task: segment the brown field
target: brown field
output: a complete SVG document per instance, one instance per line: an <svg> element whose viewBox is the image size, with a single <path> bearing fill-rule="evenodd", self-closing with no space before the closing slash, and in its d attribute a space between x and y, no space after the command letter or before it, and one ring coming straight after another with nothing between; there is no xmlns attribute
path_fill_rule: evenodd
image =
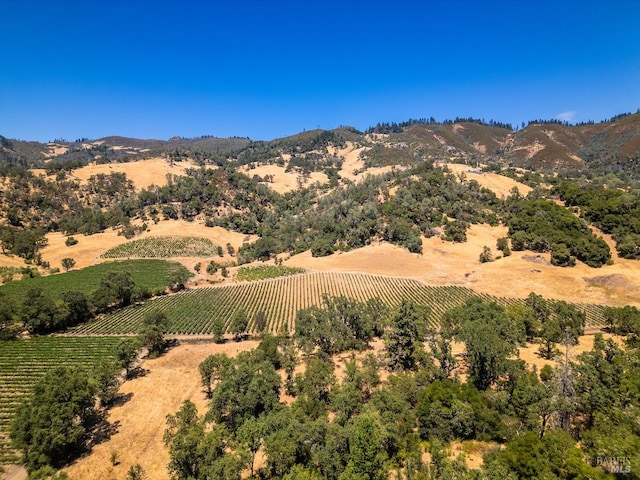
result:
<svg viewBox="0 0 640 480"><path fill-rule="evenodd" d="M414 278L428 284L437 285L453 284L469 287L477 292L506 297L525 297L532 291L550 298L582 303L598 303L617 306L628 304L640 305L637 292L640 287L640 263L629 260L617 259L614 264L595 269L580 263L572 268L553 267L549 262L549 254L535 254L531 252L515 252L510 256L488 263L481 264L478 258L485 244L491 248L496 257L496 239L507 234L507 228L484 225L472 225L467 233L468 241L461 244L446 242L436 237L423 239L423 255L413 254L402 248L383 242L351 251L320 258L312 258L310 251L291 257L285 264L313 270L370 273Z"/></svg>
<svg viewBox="0 0 640 480"><path fill-rule="evenodd" d="M277 192L282 194L299 189L299 179L303 179L300 174L292 171L286 172L284 167L273 164L271 165L259 165L252 169L247 166L241 168L240 171L249 176L258 175L262 177L266 175L273 175L273 182L265 183L268 187ZM324 184L328 182L328 177L323 172L312 172L307 182L303 182L303 186L308 186L315 183Z"/></svg>
<svg viewBox="0 0 640 480"><path fill-rule="evenodd" d="M510 190L515 186L523 196L528 194L533 189L529 186L499 174L482 172L480 173L474 173L470 172L471 168L467 165L447 163L446 166L451 172L457 175L463 173L466 177L467 181L475 180L481 186L490 189L499 197L506 197L510 194Z"/></svg>
<svg viewBox="0 0 640 480"><path fill-rule="evenodd" d="M86 182L91 176L99 174L120 173L125 173L128 179L132 181L136 189L146 188L153 184L161 186L166 184L166 174L181 175L185 175L187 169L197 167L194 163L187 161L175 162L172 167L167 159L159 158L150 159L133 162L90 165L74 170L72 176L76 178L82 182ZM216 168L210 166L207 168Z"/></svg>
<svg viewBox="0 0 640 480"><path fill-rule="evenodd" d="M142 366L147 372L144 376L125 382L120 389L120 394L126 399L121 405L110 408L107 420L117 426L117 431L106 441L94 447L91 453L73 464L65 470L73 480L123 480L130 466L137 463L141 464L147 473L147 478L155 480L166 480L170 478L167 468L170 456L162 441L166 423L166 416L175 413L186 399L193 401L203 415L206 410L206 397L201 387L198 365L210 354L223 353L233 356L256 347L257 341L247 341L239 343L231 342L220 345L209 343L187 343L174 348L160 358L144 361ZM117 452L120 464L112 467L110 460L111 452Z"/></svg>
<svg viewBox="0 0 640 480"><path fill-rule="evenodd" d="M4 255L0 254L0 267L21 267L26 265L23 259L17 256L13 255Z"/></svg>
<svg viewBox="0 0 640 480"><path fill-rule="evenodd" d="M80 235L74 235L79 244L69 247L65 245L66 236L61 233L53 233L47 234L48 244L42 251L43 260L49 261L52 267L61 267L61 260L66 257L74 258L76 262L76 268L83 268L106 260L99 257L110 248L129 241L123 236L119 236L115 230L108 230L102 233L88 236ZM214 243L223 247L225 254L224 258L217 257L219 261L233 261L226 253L226 244L231 243L236 250L241 246L245 239L253 241L256 237L229 231L220 227L209 228L200 223L180 220L161 221L157 224L149 223L149 230L135 237L135 239L144 238L150 236L198 236L208 238ZM205 259L176 258L189 268L193 269L193 264L199 261L204 263ZM6 258L0 255L0 259Z"/></svg>
<svg viewBox="0 0 640 480"><path fill-rule="evenodd" d="M342 149L334 148L329 150L329 154L334 154L344 159L342 167L338 174L343 178L355 182L361 181L363 179L368 175L379 175L391 171L392 167L390 166L369 168L365 172L357 174L355 172L364 168L364 162L360 157L361 154L369 149L369 147L361 147L356 145L351 142L346 142L347 146Z"/></svg>

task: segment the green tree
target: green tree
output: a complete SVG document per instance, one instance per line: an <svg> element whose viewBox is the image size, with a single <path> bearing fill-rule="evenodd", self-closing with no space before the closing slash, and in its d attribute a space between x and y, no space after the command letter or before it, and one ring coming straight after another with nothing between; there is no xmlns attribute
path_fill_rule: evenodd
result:
<svg viewBox="0 0 640 480"><path fill-rule="evenodd" d="M511 255L511 251L509 247L509 242L507 237L500 237L499 239L498 237L496 244L496 248L501 251L502 251L504 257L505 256L506 257Z"/></svg>
<svg viewBox="0 0 640 480"><path fill-rule="evenodd" d="M247 328L248 324L248 317L245 310L242 307L234 312L229 327L229 331L233 334L236 341L240 341L246 333Z"/></svg>
<svg viewBox="0 0 640 480"><path fill-rule="evenodd" d="M30 472L44 466L61 467L81 453L90 432L90 427L95 415L95 387L81 371L63 367L57 367L45 374L43 378L36 383L32 396L20 405L11 427L11 437L16 447L21 450L24 462Z"/></svg>
<svg viewBox="0 0 640 480"><path fill-rule="evenodd" d="M561 243L562 244L553 244L551 251L551 256L550 260L552 265L557 266L566 267L570 267L575 266L576 259L571 254L570 250L566 245Z"/></svg>
<svg viewBox="0 0 640 480"><path fill-rule="evenodd" d="M640 311L636 307L628 305L620 308L610 307L605 308L603 313L608 327L611 332L620 335L627 335L631 334L636 335L640 334Z"/></svg>
<svg viewBox="0 0 640 480"><path fill-rule="evenodd" d="M109 405L114 398L120 385L118 380L119 366L114 362L110 360L103 360L94 367L92 375L92 381L95 383L96 395L102 406Z"/></svg>
<svg viewBox="0 0 640 480"><path fill-rule="evenodd" d="M326 360L319 358L311 358L308 363L304 374L296 376L296 390L298 395L296 403L307 416L313 419L318 418L326 413L327 406L329 403L329 393L335 381L333 364Z"/></svg>
<svg viewBox="0 0 640 480"><path fill-rule="evenodd" d="M206 389L207 397L211 397L213 389L212 384L218 384L233 368L233 360L225 354L217 354L206 357L199 365L199 370L201 377L203 387Z"/></svg>
<svg viewBox="0 0 640 480"><path fill-rule="evenodd" d="M218 266L214 260L210 261L206 268L206 271L208 275L212 275L216 273L218 269Z"/></svg>
<svg viewBox="0 0 640 480"><path fill-rule="evenodd" d="M256 418L271 411L279 405L279 394L281 380L271 363L264 361L258 362L255 353L240 354L236 359L234 368L230 369L215 389L212 396L207 417L217 423L225 425L230 431L235 432L240 425L247 419L252 417Z"/></svg>
<svg viewBox="0 0 640 480"><path fill-rule="evenodd" d="M122 339L116 347L116 360L119 367L125 369L125 379L129 378L131 367L137 357L139 346L137 342L131 339Z"/></svg>
<svg viewBox="0 0 640 480"><path fill-rule="evenodd" d="M490 247L489 247L485 245L482 252L479 257L479 261L482 263L492 262L494 260L491 251Z"/></svg>
<svg viewBox="0 0 640 480"><path fill-rule="evenodd" d="M199 417L196 406L187 399L177 413L167 417L167 427L164 434L164 443L169 448L170 460L168 469L177 479L196 479L201 478L201 470L203 465L205 452L202 451L202 441L205 434L205 425Z"/></svg>
<svg viewBox="0 0 640 480"><path fill-rule="evenodd" d="M399 308L391 320L391 330L385 338L385 346L389 363L389 367L392 371L399 370L413 370L417 368L424 354L422 342L425 336L426 322L426 313L418 308L411 301L403 300Z"/></svg>
<svg viewBox="0 0 640 480"><path fill-rule="evenodd" d="M251 477L254 473L254 468L255 458L258 451L263 444L266 428L263 418L252 418L247 419L240 427L237 432L236 436L239 443L250 452L251 458L250 467Z"/></svg>
<svg viewBox="0 0 640 480"><path fill-rule="evenodd" d="M265 330L267 325L267 320L265 312L262 310L258 310L254 315L253 321L253 325L254 331L258 333L258 334L262 334Z"/></svg>
<svg viewBox="0 0 640 480"><path fill-rule="evenodd" d="M63 326L67 313L63 302L56 303L49 297L44 294L41 288L36 287L28 290L25 296L20 309L20 316L25 327L32 334L41 334L54 330Z"/></svg>
<svg viewBox="0 0 640 480"><path fill-rule="evenodd" d="M17 328L15 325L16 322L15 305L12 299L8 298L4 293L0 292L0 341L6 340L14 338L17 333Z"/></svg>
<svg viewBox="0 0 640 480"><path fill-rule="evenodd" d="M607 477L584 461L584 454L576 445L574 440L565 432L561 430L555 430L545 435L542 439L532 432L526 432L510 441L504 450L498 451L486 458L486 470L490 472L495 471L500 467L503 475L515 474L518 479L570 479L603 479Z"/></svg>
<svg viewBox="0 0 640 480"><path fill-rule="evenodd" d="M122 307L130 305L134 297L135 287L135 282L129 272L108 272L101 280L100 285L94 293L92 297L92 303L98 312L103 312L112 307Z"/></svg>
<svg viewBox="0 0 640 480"><path fill-rule="evenodd" d="M63 293L61 298L65 305L67 314L64 323L63 327L69 327L81 324L91 318L92 316L91 308L89 300L83 292L75 291L67 291Z"/></svg>
<svg viewBox="0 0 640 480"><path fill-rule="evenodd" d="M479 390L486 390L507 372L510 364L509 357L517 353L517 344L524 340L524 329L522 325L513 325L505 313L504 308L493 302L485 302L477 298L472 298L464 306L455 308L448 314L459 318L460 324L457 337L465 343L466 355L470 379Z"/></svg>
<svg viewBox="0 0 640 480"><path fill-rule="evenodd" d="M355 418L350 429L349 438L349 444L350 458L345 470L340 476L338 480L354 480L358 479L381 480L388 478L384 466L386 459L386 453L384 449L384 441L385 433L378 418L372 414L366 413Z"/></svg>
<svg viewBox="0 0 640 480"><path fill-rule="evenodd" d="M586 420L587 428L592 427L598 412L607 414L612 410L623 410L628 407L628 393L625 378L625 364L627 364L624 353L611 339L605 341L600 333L595 336L593 349L578 356L577 362L573 364L573 371L576 375L575 388L580 408Z"/></svg>
<svg viewBox="0 0 640 480"><path fill-rule="evenodd" d="M131 466L127 471L126 480L145 480L148 478L144 469L141 465L137 463Z"/></svg>
<svg viewBox="0 0 640 480"><path fill-rule="evenodd" d="M549 359L553 358L555 351L555 344L560 343L576 344L579 336L583 334L586 318L586 314L580 311L575 307L563 301L558 301L553 306L553 314L542 325L540 335L542 342L540 348L540 352L543 358Z"/></svg>
<svg viewBox="0 0 640 480"><path fill-rule="evenodd" d="M215 343L224 343L224 335L226 330L225 325L223 320L219 318L215 318L213 321L212 326L213 339Z"/></svg>
<svg viewBox="0 0 640 480"><path fill-rule="evenodd" d="M66 257L62 259L61 264L65 271L68 271L74 267L76 263L74 259L69 257Z"/></svg>
<svg viewBox="0 0 640 480"><path fill-rule="evenodd" d="M169 320L164 312L158 311L154 311L147 314L143 319L143 326L140 332L140 338L143 346L147 348L151 357L155 357L161 354L164 350L166 343L164 336L164 332L169 328Z"/></svg>

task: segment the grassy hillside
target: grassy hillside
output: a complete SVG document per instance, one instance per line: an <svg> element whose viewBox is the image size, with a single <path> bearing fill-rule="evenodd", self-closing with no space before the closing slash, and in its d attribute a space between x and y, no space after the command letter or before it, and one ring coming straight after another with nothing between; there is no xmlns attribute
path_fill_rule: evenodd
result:
<svg viewBox="0 0 640 480"><path fill-rule="evenodd" d="M130 260L126 261L108 262L86 268L44 277L37 277L11 282L0 286L0 293L21 302L27 291L33 288L41 288L44 294L56 299L60 297L64 292L73 290L82 292L88 295L98 288L101 280L106 273L115 271L120 272L129 272L136 284L152 291L169 285L174 275L178 272L183 272L192 275L188 270L179 263L160 260Z"/></svg>

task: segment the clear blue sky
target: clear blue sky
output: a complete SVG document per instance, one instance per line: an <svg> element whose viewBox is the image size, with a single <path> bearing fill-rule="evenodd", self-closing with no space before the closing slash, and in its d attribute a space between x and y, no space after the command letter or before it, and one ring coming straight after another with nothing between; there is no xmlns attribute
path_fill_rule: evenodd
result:
<svg viewBox="0 0 640 480"><path fill-rule="evenodd" d="M253 139L271 139L318 127L327 129L349 124L362 130L378 122L433 116L440 119L468 116L517 123L536 118L560 118L572 121L598 120L640 108L640 0L523 1L438 0L306 1L161 1L113 0L106 2L2 0L0 35L0 134L12 138L42 141L113 135L166 139L176 135L248 136Z"/></svg>

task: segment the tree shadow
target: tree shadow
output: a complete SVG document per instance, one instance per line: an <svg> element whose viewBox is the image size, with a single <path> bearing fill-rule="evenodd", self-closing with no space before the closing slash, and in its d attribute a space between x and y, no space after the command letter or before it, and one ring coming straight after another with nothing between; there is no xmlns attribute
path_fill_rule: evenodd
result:
<svg viewBox="0 0 640 480"><path fill-rule="evenodd" d="M151 371L148 369L146 369L139 365L134 367L129 371L128 377L127 375L127 380L130 380L140 378L146 376Z"/></svg>
<svg viewBox="0 0 640 480"><path fill-rule="evenodd" d="M128 402L133 396L133 392L128 392L130 393L122 394L118 394L113 398L109 404L109 408L122 406Z"/></svg>
<svg viewBox="0 0 640 480"><path fill-rule="evenodd" d="M107 420L107 410L103 410L97 415L96 422L91 431L91 437L87 447L89 451L96 445L100 444L110 439L112 435L118 432L120 425L120 421L116 421L112 423Z"/></svg>

